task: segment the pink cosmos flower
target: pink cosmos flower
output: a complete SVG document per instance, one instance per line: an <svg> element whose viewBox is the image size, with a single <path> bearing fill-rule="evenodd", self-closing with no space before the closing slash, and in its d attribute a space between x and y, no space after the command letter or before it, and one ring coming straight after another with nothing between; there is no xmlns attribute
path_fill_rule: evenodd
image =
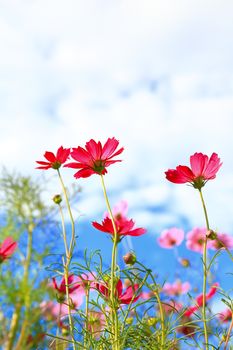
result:
<svg viewBox="0 0 233 350"><path fill-rule="evenodd" d="M118 205L114 206L112 212L117 232L120 241L124 236L128 235L133 236L139 236L147 232L144 228L134 228L135 224L133 220L126 217L127 212L128 208L128 205L126 201L121 201ZM97 229L103 232L109 233L113 235L114 235L114 230L113 226L112 221L108 212L104 212L104 218L102 222L102 224L100 224L96 222L92 222L92 225Z"/></svg>
<svg viewBox="0 0 233 350"><path fill-rule="evenodd" d="M194 228L194 229L188 232L186 238L186 247L191 250L196 252L203 253L203 247L207 231L206 228ZM207 248L211 248L212 246L212 241L207 240Z"/></svg>
<svg viewBox="0 0 233 350"><path fill-rule="evenodd" d="M70 148L63 148L63 146L59 147L61 148L58 148L56 155L54 153L46 151L44 155L45 159L46 157L47 162L43 161L36 161L40 166L35 169L40 169L47 170L51 168L54 169L58 170L61 166L61 165L65 163L69 157L70 153Z"/></svg>
<svg viewBox="0 0 233 350"><path fill-rule="evenodd" d="M153 291L144 291L143 293L142 291L140 295L142 299L148 300L154 297L155 295Z"/></svg>
<svg viewBox="0 0 233 350"><path fill-rule="evenodd" d="M42 312L42 313L47 319L56 321L60 315L61 318L64 318L68 316L69 312L67 303L59 303L52 301L44 301L40 304L40 308ZM70 307L71 305L71 313L76 313L76 310L80 307L83 302L84 293L78 291L73 293L72 292L71 302Z"/></svg>
<svg viewBox="0 0 233 350"><path fill-rule="evenodd" d="M168 301L164 301L163 304L163 309L166 315L172 314L172 313L176 312L180 312L182 310L183 306L182 304L172 299Z"/></svg>
<svg viewBox="0 0 233 350"><path fill-rule="evenodd" d="M85 178L95 174L103 175L107 173L107 169L106 168L110 165L120 161L111 159L123 152L124 148L120 148L117 152L116 150L120 142L113 137L108 139L104 145L102 146L101 142L97 142L92 139L85 144L85 149L81 147L73 148L73 151L71 152L71 156L75 161L64 166L71 168L80 169L79 171L74 174L74 178Z"/></svg>
<svg viewBox="0 0 233 350"><path fill-rule="evenodd" d="M177 169L170 169L165 172L166 178L170 181L174 183L181 184L188 182L192 184L194 188L200 189L204 186L207 181L215 178L218 171L221 166L220 159L216 153L213 153L210 158L208 156L201 153L196 153L190 157L190 162L191 168L184 166L180 165L175 168Z"/></svg>
<svg viewBox="0 0 233 350"><path fill-rule="evenodd" d="M216 250L220 249L224 249L225 247L230 250L233 249L233 237L225 233L217 233L217 239L211 241L211 248Z"/></svg>
<svg viewBox="0 0 233 350"><path fill-rule="evenodd" d="M128 235L133 236L138 236L142 235L146 233L146 229L142 228L134 228L135 224L133 220L132 219L130 220L121 218L120 220L114 220L115 222L117 233L120 241L124 236ZM114 235L114 230L113 226L112 221L109 217L107 217L102 221L102 225L96 222L92 222L92 225L97 229L103 232L108 233Z"/></svg>
<svg viewBox="0 0 233 350"><path fill-rule="evenodd" d="M226 323L232 320L232 310L228 308L224 309L226 310L221 311L218 315L219 320L224 323Z"/></svg>
<svg viewBox="0 0 233 350"><path fill-rule="evenodd" d="M91 289L95 288L96 279L96 275L95 272L87 272L89 273L84 273L76 277L75 275L74 280L74 285L78 284L80 288L79 291L81 291L81 290L85 293L87 289Z"/></svg>
<svg viewBox="0 0 233 350"><path fill-rule="evenodd" d="M189 317L201 307L203 306L203 294L198 295L195 300L197 304L191 307L190 307L185 311L184 316ZM211 287L209 291L210 292L206 294L206 302L208 301L216 294L217 288L219 285L218 283L214 283Z"/></svg>
<svg viewBox="0 0 233 350"><path fill-rule="evenodd" d="M7 237L0 246L0 263L1 263L12 255L17 248L17 242L16 242L11 238L13 237Z"/></svg>
<svg viewBox="0 0 233 350"><path fill-rule="evenodd" d="M113 217L117 220L123 220L127 219L128 205L127 201L123 200L118 203L118 204L113 207L112 211ZM105 219L106 217L110 218L110 216L108 212L105 212L104 217Z"/></svg>
<svg viewBox="0 0 233 350"><path fill-rule="evenodd" d="M173 296L179 296L179 295L187 293L190 290L191 286L189 282L184 282L183 284L180 280L176 280L173 284L167 283L165 283L162 290L166 295Z"/></svg>
<svg viewBox="0 0 233 350"><path fill-rule="evenodd" d="M118 280L118 281L115 287L115 297L119 304L128 304L132 301L133 303L137 301L139 299L141 295L140 294L136 296L139 286L138 284L130 285L130 286L126 288L125 292L123 292L123 285L121 280ZM110 290L108 285L99 283L96 283L96 287L99 292L107 299L111 298L110 297Z"/></svg>
<svg viewBox="0 0 233 350"><path fill-rule="evenodd" d="M177 246L181 244L184 238L184 232L182 229L174 228L176 227L172 228L162 231L161 236L157 239L158 243L161 247L169 249L174 248L174 246Z"/></svg>

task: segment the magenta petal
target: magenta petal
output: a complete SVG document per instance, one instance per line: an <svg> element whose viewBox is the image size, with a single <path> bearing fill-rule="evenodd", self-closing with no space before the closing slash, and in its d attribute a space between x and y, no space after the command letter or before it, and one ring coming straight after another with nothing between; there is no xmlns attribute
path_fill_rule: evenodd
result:
<svg viewBox="0 0 233 350"><path fill-rule="evenodd" d="M59 290L57 283L55 278L53 276L52 281L54 289Z"/></svg>
<svg viewBox="0 0 233 350"><path fill-rule="evenodd" d="M45 152L44 156L48 161L52 163L55 162L56 162L56 158L54 154L55 153L50 152L46 151L48 152Z"/></svg>
<svg viewBox="0 0 233 350"><path fill-rule="evenodd" d="M108 138L108 139L104 145L102 155L102 159L106 159L110 157L116 149L118 147L119 143L119 141L117 141L114 137L112 138Z"/></svg>
<svg viewBox="0 0 233 350"><path fill-rule="evenodd" d="M14 241L11 237L7 237L3 242L1 246L0 247L0 254L5 255L3 256L8 257L13 254L13 253L17 248L17 242Z"/></svg>
<svg viewBox="0 0 233 350"><path fill-rule="evenodd" d="M139 228L132 230L127 233L127 235L134 236L140 236L146 233L147 231L146 229L142 228Z"/></svg>
<svg viewBox="0 0 233 350"><path fill-rule="evenodd" d="M221 166L222 164L221 162L220 164L220 159L216 153L213 153L210 158L209 162L205 170L205 171L204 175L206 179L211 179L215 178L216 174Z"/></svg>
<svg viewBox="0 0 233 350"><path fill-rule="evenodd" d="M203 174L208 163L208 156L201 153L196 153L190 157L190 162L192 171L195 176L195 177L199 177L199 176L203 175Z"/></svg>
<svg viewBox="0 0 233 350"><path fill-rule="evenodd" d="M92 157L90 155L86 150L81 147L80 147L73 149L73 151L71 153L71 157L75 160L82 163L87 164L88 164L92 161Z"/></svg>
<svg viewBox="0 0 233 350"><path fill-rule="evenodd" d="M74 176L76 178L86 178L96 173L95 172L95 171L89 168L86 168L82 169L75 173Z"/></svg>
<svg viewBox="0 0 233 350"><path fill-rule="evenodd" d="M86 143L85 147L88 152L91 156L93 160L98 160L102 158L102 146L100 142L97 143L97 142L92 139L90 141Z"/></svg>
<svg viewBox="0 0 233 350"><path fill-rule="evenodd" d="M117 283L115 289L116 287L116 294L118 295L116 295L118 298L121 297L122 293L123 285L122 286L122 281L119 279Z"/></svg>
<svg viewBox="0 0 233 350"><path fill-rule="evenodd" d="M182 184L188 182L186 176L182 176L177 170L173 169L169 169L169 170L165 172L166 178L168 180L171 182L178 184Z"/></svg>

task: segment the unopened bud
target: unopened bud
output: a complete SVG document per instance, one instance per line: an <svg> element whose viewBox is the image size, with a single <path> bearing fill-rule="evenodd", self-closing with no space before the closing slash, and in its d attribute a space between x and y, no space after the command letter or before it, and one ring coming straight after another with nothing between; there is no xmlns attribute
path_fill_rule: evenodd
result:
<svg viewBox="0 0 233 350"><path fill-rule="evenodd" d="M182 266L186 268L189 267L191 266L189 265L191 265L189 260L186 258L181 258L179 261Z"/></svg>
<svg viewBox="0 0 233 350"><path fill-rule="evenodd" d="M62 335L64 336L68 336L69 335L69 331L66 327L62 327Z"/></svg>
<svg viewBox="0 0 233 350"><path fill-rule="evenodd" d="M131 325L133 322L133 317L128 317L126 320L126 324Z"/></svg>
<svg viewBox="0 0 233 350"><path fill-rule="evenodd" d="M134 253L130 252L125 255L123 257L124 262L129 265L134 265L137 259L136 260L136 255Z"/></svg>
<svg viewBox="0 0 233 350"><path fill-rule="evenodd" d="M57 194L58 195L55 195L52 199L54 203L59 205L62 201L62 199L61 195Z"/></svg>
<svg viewBox="0 0 233 350"><path fill-rule="evenodd" d="M148 318L147 322L148 326L154 326L156 324L157 320L155 317L152 317Z"/></svg>

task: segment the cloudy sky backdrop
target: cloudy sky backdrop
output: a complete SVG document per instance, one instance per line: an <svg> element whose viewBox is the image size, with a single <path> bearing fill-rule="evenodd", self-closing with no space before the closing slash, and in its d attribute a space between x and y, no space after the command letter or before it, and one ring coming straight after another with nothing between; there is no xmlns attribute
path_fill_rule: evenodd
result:
<svg viewBox="0 0 233 350"><path fill-rule="evenodd" d="M123 162L110 167L106 180L112 203L128 199L130 216L149 229L149 235L156 236L164 228L175 225L189 227L204 225L204 218L197 193L191 187L169 184L164 177L164 171L179 164L187 164L190 155L197 151L209 154L216 151L224 162L216 180L208 184L204 190L212 228L233 234L233 166L232 161L233 139L233 23L232 19L233 5L232 0L166 0L100 0L96 1L66 0L0 0L0 43L1 47L0 64L0 118L1 122L0 135L1 143L0 154L1 164L39 178L42 172L34 170L36 160L42 160L45 150L55 151L59 146L72 147L83 145L92 138L103 141L110 137L116 137L125 148L122 158ZM105 206L100 197L100 182L97 175L79 182L84 191L77 205L84 219L100 219ZM67 168L65 176L71 178L73 171Z"/></svg>

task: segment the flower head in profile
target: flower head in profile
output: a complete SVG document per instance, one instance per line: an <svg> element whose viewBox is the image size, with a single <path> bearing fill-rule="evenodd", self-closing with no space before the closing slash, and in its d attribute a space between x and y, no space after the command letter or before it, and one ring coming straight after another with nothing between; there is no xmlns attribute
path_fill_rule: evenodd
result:
<svg viewBox="0 0 233 350"><path fill-rule="evenodd" d="M140 298L140 294L136 295L139 288L139 284L130 285L130 286L126 288L125 292L123 292L123 284L121 280L119 279L115 287L115 298L119 305L122 304L128 304L132 302L134 303L135 302ZM107 299L111 298L110 297L110 292L109 283L103 283L105 284L100 283L96 283L96 289Z"/></svg>
<svg viewBox="0 0 233 350"><path fill-rule="evenodd" d="M165 301L163 303L163 309L166 315L172 314L176 312L176 313L181 311L183 307L183 305L179 302L176 301L172 299L171 300Z"/></svg>
<svg viewBox="0 0 233 350"><path fill-rule="evenodd" d="M224 309L226 310L221 311L218 315L219 320L224 323L226 323L232 320L232 310L229 308Z"/></svg>
<svg viewBox="0 0 233 350"><path fill-rule="evenodd" d="M0 263L1 263L5 260L9 258L14 252L17 248L17 242L14 241L11 237L7 237L2 243L0 246Z"/></svg>
<svg viewBox="0 0 233 350"><path fill-rule="evenodd" d="M173 284L166 282L163 287L162 291L167 295L172 296L178 296L182 294L186 294L190 289L191 286L189 282L184 282L183 284L180 280L176 280Z"/></svg>
<svg viewBox="0 0 233 350"><path fill-rule="evenodd" d="M216 235L216 239L214 240L212 240L211 248L216 250L221 249L228 248L226 249L232 250L233 248L233 236L230 235L225 233L217 233Z"/></svg>
<svg viewBox="0 0 233 350"><path fill-rule="evenodd" d="M200 189L204 186L207 181L215 178L218 171L221 166L220 159L216 153L213 153L210 158L208 156L201 153L196 153L190 157L190 167L181 165L177 166L176 169L170 169L167 171L165 173L167 180L177 184L190 183L192 184L194 188Z"/></svg>
<svg viewBox="0 0 233 350"><path fill-rule="evenodd" d="M186 238L186 247L191 250L199 253L203 253L203 248L206 237L207 232L206 228L194 228L194 229L188 232ZM212 246L212 241L207 240L207 248L211 248Z"/></svg>
<svg viewBox="0 0 233 350"><path fill-rule="evenodd" d="M56 278L52 278L52 286L58 293L58 300L59 302L63 302L65 300L66 292L66 284L65 277L63 277L60 283L60 285L57 284ZM81 285L77 283L74 282L74 275L69 275L68 278L68 288L69 294L72 294L75 290L79 289Z"/></svg>
<svg viewBox="0 0 233 350"><path fill-rule="evenodd" d="M139 236L145 233L146 233L146 229L142 228L135 228L135 222L131 219L129 219L126 217L128 209L128 205L127 202L122 200L123 201L119 202L115 207L114 205L112 212L116 230L117 232L118 237L118 241L120 241L123 237L128 235L133 236ZM101 224L96 222L92 222L92 225L97 229L103 232L109 233L113 235L114 235L114 229L112 221L108 212L104 212L104 218Z"/></svg>
<svg viewBox="0 0 233 350"><path fill-rule="evenodd" d="M102 147L101 142L97 142L92 139L86 143L85 148L80 147L74 148L71 153L71 157L76 161L66 164L65 166L70 168L81 169L74 174L74 178L86 178L94 174L104 175L108 172L106 168L110 165L122 160L113 160L113 158L123 152L124 148L117 149L119 142L113 137L108 139Z"/></svg>
<svg viewBox="0 0 233 350"><path fill-rule="evenodd" d="M171 249L181 244L184 238L184 231L181 229L175 228L175 227L163 231L157 241L158 241L158 244L163 248Z"/></svg>
<svg viewBox="0 0 233 350"><path fill-rule="evenodd" d="M75 275L75 278L73 282L75 286L78 285L79 285L80 289L79 291L83 291L84 293L88 290L95 288L96 275L95 272L87 272L89 273L84 273L76 277Z"/></svg>
<svg viewBox="0 0 233 350"><path fill-rule="evenodd" d="M35 169L41 169L45 170L52 169L58 170L61 166L61 165L65 163L69 157L70 153L70 148L63 148L63 146L62 146L60 147L59 147L56 153L56 156L54 153L47 151L45 152L44 156L47 161L36 161L40 166Z"/></svg>
<svg viewBox="0 0 233 350"><path fill-rule="evenodd" d="M138 236L142 235L146 233L146 229L142 228L134 228L135 224L135 222L131 219L123 218L125 219L118 220L114 219L115 224L118 237L119 241L125 236L129 235L130 236ZM102 221L102 225L96 222L92 222L93 226L100 231L108 233L114 235L114 229L112 221L109 217L107 217Z"/></svg>
<svg viewBox="0 0 233 350"><path fill-rule="evenodd" d="M189 317L201 307L203 306L203 294L201 294L195 298L195 305L190 307L185 311L184 316ZM219 285L218 283L214 283L211 287L209 291L206 295L206 302L210 300L216 293Z"/></svg>

